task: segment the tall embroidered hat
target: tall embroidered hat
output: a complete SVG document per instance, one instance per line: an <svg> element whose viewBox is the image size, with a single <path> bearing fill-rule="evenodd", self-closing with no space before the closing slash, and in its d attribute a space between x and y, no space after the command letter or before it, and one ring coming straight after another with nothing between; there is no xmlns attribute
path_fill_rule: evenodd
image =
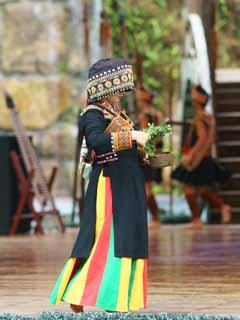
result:
<svg viewBox="0 0 240 320"><path fill-rule="evenodd" d="M93 64L89 69L87 90L88 94L88 103L95 102L119 93L133 91L134 87L132 67L128 62L128 60L120 58L112 58L110 59L102 59Z"/></svg>

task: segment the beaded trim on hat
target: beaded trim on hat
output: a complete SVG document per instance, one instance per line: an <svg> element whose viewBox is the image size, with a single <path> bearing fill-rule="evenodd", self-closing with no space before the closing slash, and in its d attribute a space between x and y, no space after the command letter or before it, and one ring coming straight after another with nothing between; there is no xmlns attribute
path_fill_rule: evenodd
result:
<svg viewBox="0 0 240 320"><path fill-rule="evenodd" d="M94 102L122 92L133 91L134 89L133 77L132 66L125 64L100 73L88 79L88 84L87 88L88 94L88 102Z"/></svg>

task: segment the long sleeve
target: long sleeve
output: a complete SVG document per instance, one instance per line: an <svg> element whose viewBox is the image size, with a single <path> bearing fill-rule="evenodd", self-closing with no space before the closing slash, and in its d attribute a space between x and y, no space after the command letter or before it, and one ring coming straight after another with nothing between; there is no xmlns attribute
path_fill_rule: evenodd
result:
<svg viewBox="0 0 240 320"><path fill-rule="evenodd" d="M111 152L116 152L121 150L128 149L132 147L132 141L131 132L122 131L118 132L110 133L105 132L106 125L104 117L101 111L95 110L93 109L86 112L81 118L80 122L80 126L82 129L86 138L87 145L90 150L94 150L98 154L105 154Z"/></svg>

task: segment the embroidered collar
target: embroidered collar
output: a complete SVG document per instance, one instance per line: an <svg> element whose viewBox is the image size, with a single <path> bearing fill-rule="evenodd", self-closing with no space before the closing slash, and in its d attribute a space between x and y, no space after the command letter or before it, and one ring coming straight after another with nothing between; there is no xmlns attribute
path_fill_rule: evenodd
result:
<svg viewBox="0 0 240 320"><path fill-rule="evenodd" d="M130 126L133 126L133 122L128 116L125 111L117 107L110 104L110 103L106 101L103 101L96 103L104 108L104 109L115 117L120 117L129 123Z"/></svg>

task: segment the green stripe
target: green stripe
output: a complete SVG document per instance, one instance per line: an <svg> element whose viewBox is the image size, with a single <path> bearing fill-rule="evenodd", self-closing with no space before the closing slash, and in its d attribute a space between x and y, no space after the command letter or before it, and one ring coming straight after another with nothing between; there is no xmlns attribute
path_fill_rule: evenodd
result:
<svg viewBox="0 0 240 320"><path fill-rule="evenodd" d="M61 285L62 279L67 268L69 261L69 259L65 264L61 272L59 277L58 278L54 288L49 299L49 302L52 304L56 304L56 302L57 298L60 285Z"/></svg>
<svg viewBox="0 0 240 320"><path fill-rule="evenodd" d="M132 259L131 272L129 284L128 302L128 308L130 305L130 301L132 293L133 284L135 275L136 265L137 260L136 259Z"/></svg>
<svg viewBox="0 0 240 320"><path fill-rule="evenodd" d="M114 229L113 222L111 228L110 241L108 255L105 268L103 277L96 302L96 306L106 310L115 311L117 307L118 298L119 286L121 267L121 258L115 257L114 254Z"/></svg>

